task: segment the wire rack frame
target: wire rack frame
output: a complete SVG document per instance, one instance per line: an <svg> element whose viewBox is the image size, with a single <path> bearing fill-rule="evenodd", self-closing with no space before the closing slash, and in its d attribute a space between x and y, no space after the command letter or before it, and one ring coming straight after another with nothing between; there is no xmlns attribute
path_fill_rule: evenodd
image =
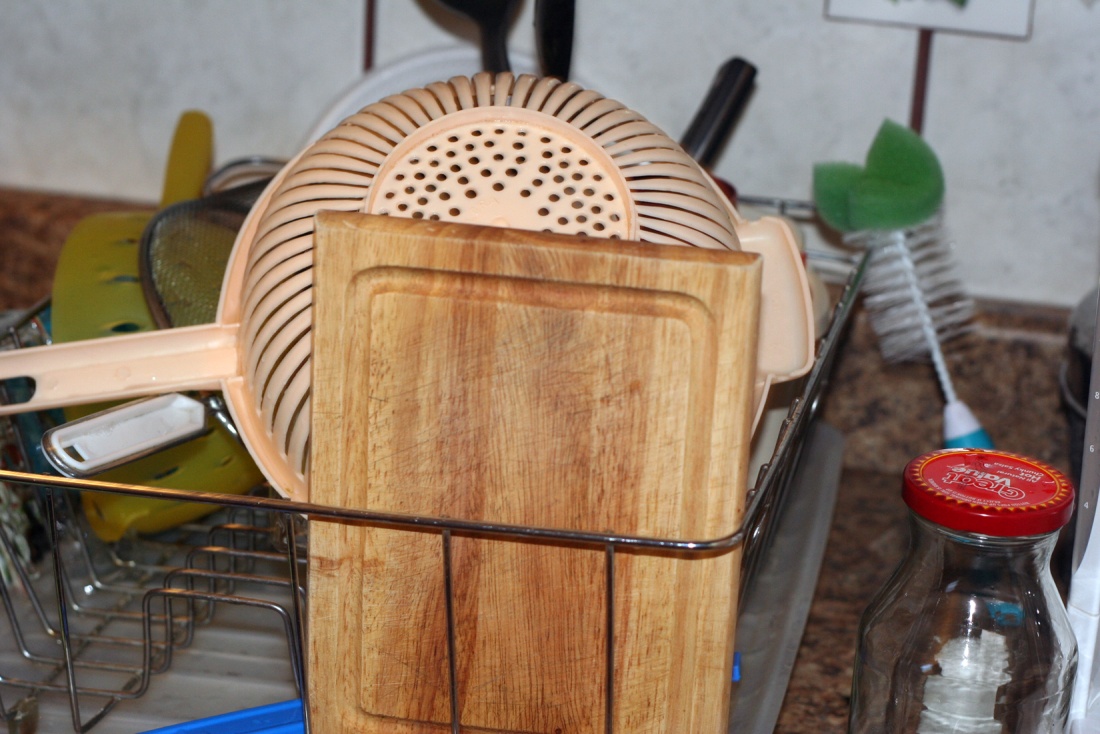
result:
<svg viewBox="0 0 1100 734"><path fill-rule="evenodd" d="M271 615L286 642L286 656L299 697L302 689L300 610L293 590L302 577L286 566L300 563L296 545L273 550L257 549L253 536L272 532L272 528L237 521L212 526L192 545L184 545L185 555L145 562L116 557L107 558L109 571L102 576L86 545L73 531L70 502L72 494L48 487L40 493L52 533L52 595L44 600L31 568L18 557L5 533L0 535L0 549L15 571L19 600L5 582L0 588L18 653L32 665L34 677L0 674L0 686L28 691L13 708L3 707L3 718L12 726L37 717L37 695L44 692L66 694L74 731L90 731L121 702L145 696L153 677L168 671L174 652L191 647L197 628L214 624L214 608L247 607L252 615ZM21 618L15 613L18 601L32 609ZM256 588L275 588L276 594L254 595ZM299 522L288 516L272 516L281 524ZM101 702L94 711L85 704L89 698ZM260 567L276 569L276 573L260 571ZM53 615L45 608L53 601Z"/></svg>
<svg viewBox="0 0 1100 734"><path fill-rule="evenodd" d="M452 716L451 731L459 734L453 595L450 546L453 535L464 535L604 548L607 614L604 732L613 734L614 692L613 688L614 656L614 562L616 553L627 550L657 553L703 554L743 547L741 591L752 583L783 502L786 489L797 466L806 432L818 413L839 348L859 293L867 263L866 255L857 262L832 312L826 333L818 342L816 359L800 393L792 402L769 461L761 466L755 484L749 489L743 522L730 534L717 538L677 539L503 524L438 517L425 517L330 506L257 495L222 495L209 492L140 486L0 469L0 483L44 488L50 495L51 532L59 532L55 516L58 490L95 491L168 500L211 504L279 517L285 535L292 603L290 609L212 590L157 588L146 591L142 607L144 656L137 678L122 691L89 691L77 685L76 672L80 664L73 653L73 640L66 624L67 614L64 564L55 553L54 571L63 655L61 661L70 699L75 732L89 731L119 700L144 694L153 670L166 668L171 659L174 617L171 611L171 599L185 599L188 603L185 618L190 624L198 620L193 603L257 604L273 610L283 619L297 686L304 697L306 689L303 644L305 580L300 572L304 554L297 540L301 523L316 520L364 523L376 526L440 534L445 591ZM106 707L87 720L81 718L78 696L84 692L112 696ZM167 608L159 617L165 626L161 644L155 643L153 601L161 599ZM196 574L180 571L169 578L186 576L211 583L239 580L213 572ZM308 706L304 706L306 731L309 733Z"/></svg>
<svg viewBox="0 0 1100 734"><path fill-rule="evenodd" d="M267 625L285 638L286 658L297 694L301 696L302 675L299 595L292 592L303 576L293 566L304 561L296 555L299 545L287 540L303 535L298 518L238 507L218 514L218 524L192 523L183 527L186 540L124 539L113 544L97 542L73 503L75 493L36 484L18 496L1 481L0 493L6 501L0 509L0 598L11 633L12 655L0 673L0 692L18 691L24 694L10 707L0 695L0 718L11 732L38 732L40 694L60 694L67 702L73 730L83 733L97 726L123 702L146 694L153 677L169 670L173 653L191 646L197 628L213 624L215 608L246 607L250 615L267 614L278 621ZM0 443L4 464L42 477L42 461L32 455L38 435L56 422L51 414L29 414L0 422ZM20 348L49 342L48 311L44 302L0 332L3 348ZM16 519L32 517L39 519L48 552L36 560ZM0 383L0 401L9 402L26 386L17 381ZM258 589L275 589L261 598L247 594Z"/></svg>

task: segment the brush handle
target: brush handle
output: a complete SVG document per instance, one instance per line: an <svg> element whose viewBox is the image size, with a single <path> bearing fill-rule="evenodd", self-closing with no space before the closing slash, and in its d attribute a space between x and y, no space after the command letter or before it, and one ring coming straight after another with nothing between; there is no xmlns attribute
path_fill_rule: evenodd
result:
<svg viewBox="0 0 1100 734"><path fill-rule="evenodd" d="M0 380L28 378L34 381L34 392L27 401L0 405L0 415L5 415L110 400L178 391L220 389L221 380L234 376L238 370L237 324L227 325L204 325L26 348L0 353Z"/></svg>

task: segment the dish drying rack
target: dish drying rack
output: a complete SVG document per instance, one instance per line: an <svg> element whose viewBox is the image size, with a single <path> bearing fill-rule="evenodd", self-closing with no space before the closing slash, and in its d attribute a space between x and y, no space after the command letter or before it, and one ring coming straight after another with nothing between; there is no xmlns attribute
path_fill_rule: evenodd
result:
<svg viewBox="0 0 1100 734"><path fill-rule="evenodd" d="M789 408L770 459L760 467L755 485L749 490L744 521L733 534L711 541L683 541L414 517L297 502L276 498L261 488L247 495L227 495L74 479L51 474L38 452L39 433L56 421L51 413L25 414L0 423L0 445L4 452L0 494L5 510L0 516L0 593L15 649L0 652L0 716L11 732L62 731L61 718L46 726L44 700L51 698L55 717L67 718L72 731L84 732L125 719L123 731L164 724L165 714L187 721L227 710L203 708L204 692L181 692L157 683L168 670L194 673L213 692L232 685L231 710L304 696L305 539L310 519L351 520L443 534L445 547L452 533L474 533L503 538L604 546L609 567L617 551L631 548L699 554L743 545L741 595L747 599L771 546L803 448L824 397L835 358L855 304L867 261L865 255L854 267L833 309L826 333L818 340L815 364ZM128 538L110 545L92 535L73 499L81 491L98 491L218 505L207 519L152 538ZM0 335L0 348L16 348L49 342L47 302L10 323ZM43 539L36 550L25 542L27 522L38 525ZM20 389L15 380L0 385L0 400L11 401L5 391ZM614 691L607 685L607 711L612 711ZM613 584L608 585L608 603L613 608Z"/></svg>

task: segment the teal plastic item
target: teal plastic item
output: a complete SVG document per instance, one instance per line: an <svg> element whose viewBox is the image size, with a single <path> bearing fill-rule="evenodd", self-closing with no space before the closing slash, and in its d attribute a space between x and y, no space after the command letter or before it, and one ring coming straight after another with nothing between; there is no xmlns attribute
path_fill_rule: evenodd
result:
<svg viewBox="0 0 1100 734"><path fill-rule="evenodd" d="M29 471L39 474L48 475L57 473L45 457L41 444L41 437L45 430L64 423L64 415L60 409L16 414L9 418L16 429L15 433L29 462ZM34 391L32 382L26 378L14 378L0 382L0 386L6 393L8 400L13 403L23 402L29 399ZM37 319L44 333L28 330L26 334L20 333L23 347L40 345L52 332L50 306L46 305L37 315ZM28 469L28 467L0 461L4 468L19 470ZM6 322L5 315L0 315L0 331L10 328ZM17 317L19 312L9 312Z"/></svg>
<svg viewBox="0 0 1100 734"><path fill-rule="evenodd" d="M978 429L962 436L945 438L944 444L944 448L995 449L992 439L984 429Z"/></svg>
<svg viewBox="0 0 1100 734"><path fill-rule="evenodd" d="M302 702L299 698L289 701L249 709L177 725L151 730L142 734L305 734Z"/></svg>
<svg viewBox="0 0 1100 734"><path fill-rule="evenodd" d="M993 449L994 444L992 439L966 404L956 399L945 404L943 415L944 419L944 448Z"/></svg>

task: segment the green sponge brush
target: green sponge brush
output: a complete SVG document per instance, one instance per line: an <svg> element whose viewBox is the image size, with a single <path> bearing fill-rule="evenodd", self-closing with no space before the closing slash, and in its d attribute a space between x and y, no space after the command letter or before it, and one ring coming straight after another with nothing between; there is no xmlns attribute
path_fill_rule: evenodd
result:
<svg viewBox="0 0 1100 734"><path fill-rule="evenodd" d="M879 129L862 167L851 163L825 163L813 167L814 198L818 214L826 224L846 234L845 241L873 251L862 284L865 305L884 357L891 362L930 356L945 398L944 421L944 446L951 448L992 448L992 441L969 409L956 395L940 343L965 330L973 308L954 275L949 252L941 232L939 212L944 196L944 174L935 153L917 133L887 119Z"/></svg>
<svg viewBox="0 0 1100 734"><path fill-rule="evenodd" d="M942 203L945 189L943 171L933 150L922 138L910 129L887 119L881 126L869 150L863 167L850 163L823 163L815 165L813 172L813 194L819 215L830 226L842 232L901 229L921 223L936 214Z"/></svg>

